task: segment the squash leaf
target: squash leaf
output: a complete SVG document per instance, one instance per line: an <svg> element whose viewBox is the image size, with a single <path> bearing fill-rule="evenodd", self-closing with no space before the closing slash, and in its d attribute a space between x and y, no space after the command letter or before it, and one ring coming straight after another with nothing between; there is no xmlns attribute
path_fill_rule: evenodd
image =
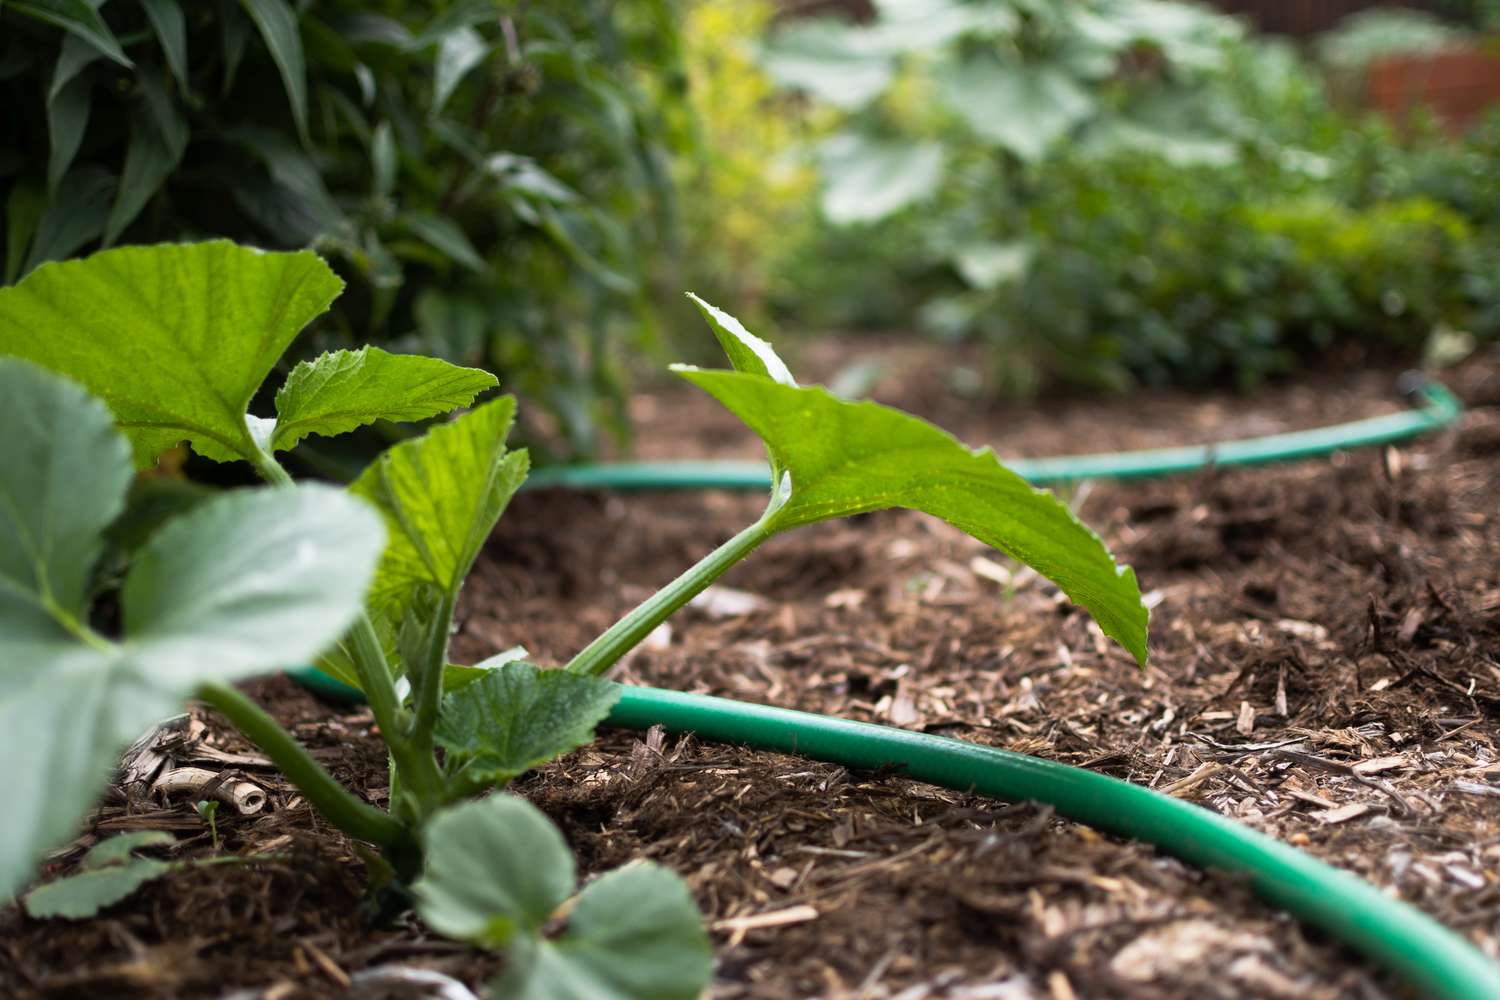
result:
<svg viewBox="0 0 1500 1000"><path fill-rule="evenodd" d="M122 590L124 635L116 642L88 627L88 573L102 551L102 533L120 509L132 474L128 442L114 429L108 409L71 382L22 361L0 359L0 547L0 755L7 763L0 780L0 898L8 897L25 882L39 854L71 835L102 789L118 751L158 720L173 713L199 681L238 679L310 659L333 643L358 612L383 541L376 514L340 491L320 486L240 491L209 501L170 521L142 548Z"/></svg>
<svg viewBox="0 0 1500 1000"><path fill-rule="evenodd" d="M511 795L495 795L441 812L427 828L428 866L415 888L420 915L438 932L485 946L509 948L505 969L491 987L492 995L522 1000L694 1000L707 985L712 973L712 954L700 915L685 884L673 872L648 862L634 863L608 873L581 890L568 913L566 928L554 938L542 935L544 927L576 888L574 861L560 833L535 806Z"/></svg>
<svg viewBox="0 0 1500 1000"><path fill-rule="evenodd" d="M939 427L892 408L871 402L846 402L819 386L801 387L766 377L762 352L770 347L758 339L753 360L746 361L744 352L727 351L738 371L713 371L678 365L673 370L712 395L760 436L769 453L779 497L767 523L775 532L822 520L900 506L929 513L1035 568L1056 583L1143 665L1147 656L1147 614L1133 570L1116 565L1102 541L1049 492L1035 488L1001 464L990 449L970 449ZM716 335L733 334L737 325L715 323Z"/></svg>

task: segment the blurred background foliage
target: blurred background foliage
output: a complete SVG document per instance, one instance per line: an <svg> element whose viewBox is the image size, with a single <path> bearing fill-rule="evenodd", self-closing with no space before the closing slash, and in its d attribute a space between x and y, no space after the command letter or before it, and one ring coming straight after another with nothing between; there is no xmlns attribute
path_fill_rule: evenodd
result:
<svg viewBox="0 0 1500 1000"><path fill-rule="evenodd" d="M1489 339L1500 333L1496 283L1500 120L1493 115L1457 138L1421 111L1395 122L1359 107L1351 76L1386 54L1435 51L1473 37L1472 29L1417 12L1373 10L1302 46L1262 36L1204 5L1135 0L1050 4L1018 0L875 0L873 20L796 21L769 37L761 64L786 88L842 113L833 134L809 155L819 166L822 225L801 249L773 312L839 328L918 327L943 338L975 338L990 346L989 391L1025 394L1055 383L1102 387L1254 385L1310 362L1419 354L1430 337L1460 331ZM866 275L898 276L866 293Z"/></svg>
<svg viewBox="0 0 1500 1000"><path fill-rule="evenodd" d="M1411 60L1442 59L1500 83L1500 3L1435 0L1428 11L1364 10L1311 37L1268 36L1206 4L1148 0L569 0L8 0L0 6L0 204L6 282L44 262L116 243L226 236L269 247L312 246L331 258L351 286L304 350L368 341L491 368L527 401L525 433L543 460L593 454L612 439L628 445L625 396L631 366L694 353L705 342L680 293L688 288L777 333L900 330L983 344L990 362L981 392L1027 395L1050 387L1253 386L1308 366L1394 357L1500 336L1500 114L1430 112L1412 86Z"/></svg>
<svg viewBox="0 0 1500 1000"><path fill-rule="evenodd" d="M4 279L11 282L42 262L114 244L222 236L273 248L312 246L332 260L350 286L305 349L371 341L491 368L531 401L532 437L574 454L595 450L603 433L624 431L622 359L657 340L648 268L676 230L672 164L692 140L676 4L669 0L569 0L568 4L448 0L33 0L0 6L0 201L5 211Z"/></svg>

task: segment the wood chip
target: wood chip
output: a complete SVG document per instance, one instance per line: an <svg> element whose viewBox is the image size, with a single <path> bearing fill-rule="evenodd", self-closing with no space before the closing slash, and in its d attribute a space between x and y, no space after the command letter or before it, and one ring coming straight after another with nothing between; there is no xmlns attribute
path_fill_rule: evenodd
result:
<svg viewBox="0 0 1500 1000"><path fill-rule="evenodd" d="M810 905L799 905L780 910L722 919L712 923L712 929L719 932L735 933L783 926L815 920L820 912Z"/></svg>
<svg viewBox="0 0 1500 1000"><path fill-rule="evenodd" d="M1400 755L1369 759L1353 765L1352 770L1355 774L1366 776L1409 766L1409 759Z"/></svg>
<svg viewBox="0 0 1500 1000"><path fill-rule="evenodd" d="M1346 822L1364 815L1372 809L1369 804L1361 802L1354 802L1314 815L1324 823L1335 824Z"/></svg>
<svg viewBox="0 0 1500 1000"><path fill-rule="evenodd" d="M1246 701L1242 701L1239 710L1235 728L1239 735L1249 737L1253 731L1255 722L1255 711L1252 705Z"/></svg>

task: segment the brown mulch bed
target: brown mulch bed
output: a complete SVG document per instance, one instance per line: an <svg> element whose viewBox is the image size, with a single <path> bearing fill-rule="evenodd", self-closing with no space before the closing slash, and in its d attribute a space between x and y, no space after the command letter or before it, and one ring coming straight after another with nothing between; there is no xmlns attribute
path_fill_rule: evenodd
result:
<svg viewBox="0 0 1500 1000"><path fill-rule="evenodd" d="M1203 804L1361 874L1500 954L1500 405L1500 358L1475 360L1448 378L1472 407L1457 430L1390 449L1361 451L1328 461L1069 490L1070 501L1136 569L1153 605L1153 663L1141 672L1044 581L930 517L887 511L774 539L721 583L759 599L748 613L689 607L625 663L620 678L935 732L1090 767ZM997 802L871 773L667 735L616 731L516 786L560 823L587 873L648 856L684 874L714 927L718 961L715 998L1397 997L1403 988L1365 961L1258 901L1239 883L1059 819L1043 806ZM272 774L247 765L241 773L270 792L270 806L253 817L218 816L221 851L262 859L164 878L89 922L34 922L13 909L0 913L0 996L380 996L370 985L345 986L360 970L406 964L445 971L477 987L497 967L495 958L434 937L409 916L375 922L358 853ZM465 595L454 652L468 660L520 642L542 663L560 663L618 615L759 513L758 498L710 494L603 496L528 493L514 501ZM1393 410L1390 372L1327 376L1250 399L1169 395L981 409L952 397L931 351L876 344L889 373L874 391L1012 455L1156 446L1309 426ZM387 779L368 713L326 706L280 678L251 687L344 780L383 804ZM644 455L755 455L756 444L703 400L665 386L635 401ZM172 829L180 857L216 853L191 803L121 795L105 803L80 841L49 866L65 872L92 839L124 828ZM249 749L206 715L208 741L234 753ZM806 359L826 378L848 345Z"/></svg>

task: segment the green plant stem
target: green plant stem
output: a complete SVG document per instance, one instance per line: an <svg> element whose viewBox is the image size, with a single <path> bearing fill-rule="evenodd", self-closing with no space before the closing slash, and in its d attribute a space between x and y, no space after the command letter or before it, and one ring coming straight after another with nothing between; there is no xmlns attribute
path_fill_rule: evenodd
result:
<svg viewBox="0 0 1500 1000"><path fill-rule="evenodd" d="M450 626L455 607L455 594L447 593L443 598L434 623L431 645L423 663L415 666L426 673L417 692L418 699L411 731L411 739L413 747L430 756L432 752L432 735L437 719L442 696L443 672L447 659Z"/></svg>
<svg viewBox="0 0 1500 1000"><path fill-rule="evenodd" d="M415 800L417 820L440 806L443 800L443 778L428 740L425 748L412 745L408 738L401 705L379 635L366 611L361 611L349 631L355 669L362 689L406 788ZM274 487L291 487L295 481L270 453L258 450L254 455L248 456L262 478Z"/></svg>
<svg viewBox="0 0 1500 1000"><path fill-rule="evenodd" d="M566 667L571 672L599 676L640 642L657 626L774 533L768 526L768 516L763 516L760 520L738 533L665 587L623 617L575 656Z"/></svg>
<svg viewBox="0 0 1500 1000"><path fill-rule="evenodd" d="M326 819L351 837L376 844L385 849L398 852L415 851L415 842L410 829L389 814L358 799L323 769L300 744L255 703L232 686L219 682L205 682L198 687L196 696L228 719L242 733L263 751Z"/></svg>

